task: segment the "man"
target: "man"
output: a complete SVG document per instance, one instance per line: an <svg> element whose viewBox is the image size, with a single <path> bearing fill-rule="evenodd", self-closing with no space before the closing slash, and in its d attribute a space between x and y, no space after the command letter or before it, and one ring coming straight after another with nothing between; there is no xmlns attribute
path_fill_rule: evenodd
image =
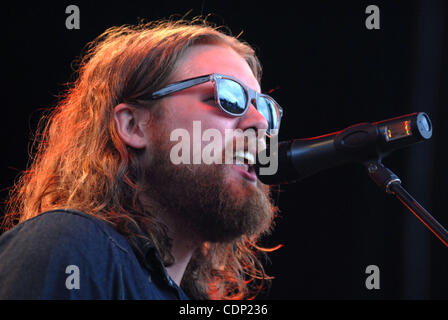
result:
<svg viewBox="0 0 448 320"><path fill-rule="evenodd" d="M267 277L257 257L257 238L270 231L275 211L270 199L268 187L259 182L250 161L257 152L246 139L242 148L237 146L235 135L225 135L228 130L239 132L253 131L259 149L265 147L265 133L274 134L280 123L281 109L273 99L260 93L261 67L253 51L248 45L209 26L178 21L112 28L92 42L80 65L77 79L43 125L33 162L12 191L5 222L6 228L11 228L16 221L21 222L0 237L0 299L234 299L249 298L258 293ZM198 121L202 130L212 129L225 137L215 159L221 158L224 163L173 163L173 131L181 129L193 136ZM190 160L198 155L197 148L181 149L180 156ZM203 140L200 147L208 146Z"/></svg>

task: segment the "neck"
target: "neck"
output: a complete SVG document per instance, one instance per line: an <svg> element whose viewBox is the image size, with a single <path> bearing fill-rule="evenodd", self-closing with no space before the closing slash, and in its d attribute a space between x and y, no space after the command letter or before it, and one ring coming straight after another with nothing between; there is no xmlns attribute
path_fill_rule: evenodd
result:
<svg viewBox="0 0 448 320"><path fill-rule="evenodd" d="M144 202L146 207L156 216L158 220L165 224L168 229L168 235L172 242L171 253L174 259L174 263L166 268L169 275L173 280L179 286L189 262L194 252L202 243L193 231L180 219L181 215L176 213L170 212L152 201L145 199Z"/></svg>
<svg viewBox="0 0 448 320"><path fill-rule="evenodd" d="M194 242L190 241L190 243L188 239L178 237L173 239L172 236L173 241L172 248L171 252L175 260L173 264L167 267L167 271L170 276L175 282L179 286L189 262L194 252L198 245Z"/></svg>

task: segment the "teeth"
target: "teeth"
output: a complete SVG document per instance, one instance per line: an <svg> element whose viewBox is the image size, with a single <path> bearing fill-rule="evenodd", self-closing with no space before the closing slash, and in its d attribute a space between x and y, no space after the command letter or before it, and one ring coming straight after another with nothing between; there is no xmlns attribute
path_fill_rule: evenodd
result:
<svg viewBox="0 0 448 320"><path fill-rule="evenodd" d="M254 164L255 162L255 156L251 153L247 151L240 150L240 151L235 152L234 157L236 159L236 163L239 164L244 164L244 160L247 160L247 163L250 164Z"/></svg>
<svg viewBox="0 0 448 320"><path fill-rule="evenodd" d="M245 165L244 160L244 159L237 157L236 156L234 163L237 164L241 165Z"/></svg>

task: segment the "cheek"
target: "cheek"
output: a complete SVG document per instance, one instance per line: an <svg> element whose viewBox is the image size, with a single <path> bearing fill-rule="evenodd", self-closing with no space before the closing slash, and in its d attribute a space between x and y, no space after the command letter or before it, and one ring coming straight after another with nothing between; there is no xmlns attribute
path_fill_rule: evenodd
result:
<svg viewBox="0 0 448 320"><path fill-rule="evenodd" d="M233 131L236 125L236 118L231 118L223 116L212 117L201 120L202 138L202 142L201 144L203 152L203 156L210 154L212 149L220 154L214 156L226 163L232 163L233 155L233 140L234 138Z"/></svg>
<svg viewBox="0 0 448 320"><path fill-rule="evenodd" d="M173 156L182 158L182 160L174 161L175 164L180 161L185 164L200 164L225 163L231 163L233 156L233 131L231 127L232 123L227 121L210 121L210 119L204 119L200 120L191 120L191 122L184 122L175 124L171 123L167 129L163 139L170 140L165 142L172 147ZM230 162L225 160L230 157Z"/></svg>
<svg viewBox="0 0 448 320"><path fill-rule="evenodd" d="M184 159L189 158L191 163L195 164L204 163L209 164L220 158L224 162L225 149L227 145L233 146L232 141L233 138L232 131L237 126L238 118L230 117L225 115L218 109L194 99L180 99L184 97L176 97L176 99L171 99L165 107L169 109L166 119L166 126L168 128L168 139L173 132L173 145L181 141L184 149L188 143L189 155Z"/></svg>

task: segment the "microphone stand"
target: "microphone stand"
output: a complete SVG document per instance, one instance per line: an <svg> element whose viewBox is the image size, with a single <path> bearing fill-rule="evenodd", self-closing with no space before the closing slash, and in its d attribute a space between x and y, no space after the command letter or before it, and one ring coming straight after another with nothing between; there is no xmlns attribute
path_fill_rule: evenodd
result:
<svg viewBox="0 0 448 320"><path fill-rule="evenodd" d="M387 193L395 196L441 241L444 245L448 247L448 231L422 206L401 186L401 180L390 170L383 165L379 159L374 160L370 160L363 163L367 170L369 176L379 187Z"/></svg>

